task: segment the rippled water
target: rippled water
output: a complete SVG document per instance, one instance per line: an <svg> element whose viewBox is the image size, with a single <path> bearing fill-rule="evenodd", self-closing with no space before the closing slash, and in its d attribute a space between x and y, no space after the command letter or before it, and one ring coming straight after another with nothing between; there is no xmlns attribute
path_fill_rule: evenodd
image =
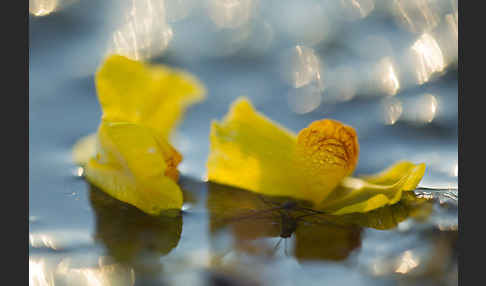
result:
<svg viewBox="0 0 486 286"><path fill-rule="evenodd" d="M182 0L178 1L60 1L30 1L29 110L29 273L32 285L227 285L321 285L326 282L341 285L457 285L457 280L457 76L457 1L375 1L371 0L331 1ZM226 224L219 223L222 216L238 217L241 213L236 204L232 212L218 213L225 187L204 182L210 120L223 117L233 99L242 95L248 96L261 112L292 130L298 131L314 120L326 117L337 119L354 126L358 133L361 153L356 173L373 173L401 159L427 163L427 172L416 193L430 201L405 203L370 214L342 218L310 217L295 223L295 209L282 213L275 212ZM70 149L77 139L96 130L101 114L95 95L93 73L108 51L116 51L132 57L164 63L186 69L200 78L208 90L207 99L189 110L173 139L174 145L184 156L181 184L185 192L184 214L180 217L169 219L149 217L89 186L79 175L81 171L70 160ZM230 190L235 197L257 210L271 207L246 191ZM448 191L434 191L426 188L452 189Z"/></svg>

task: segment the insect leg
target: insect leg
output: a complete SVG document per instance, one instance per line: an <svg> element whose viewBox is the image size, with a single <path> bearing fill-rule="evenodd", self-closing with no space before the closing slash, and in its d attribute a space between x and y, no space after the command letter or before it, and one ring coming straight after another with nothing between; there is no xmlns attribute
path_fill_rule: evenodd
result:
<svg viewBox="0 0 486 286"><path fill-rule="evenodd" d="M262 195L258 195L259 199L266 204L279 205L280 205L279 203L265 199Z"/></svg>
<svg viewBox="0 0 486 286"><path fill-rule="evenodd" d="M280 244L283 239L284 238L280 238L275 246L274 246L273 250L274 254L275 252L278 248Z"/></svg>
<svg viewBox="0 0 486 286"><path fill-rule="evenodd" d="M230 222L238 221L239 220L251 218L274 211L280 211L280 207L276 207L268 209L259 211L258 211L255 213L250 214L246 215L239 216L235 218L229 219L227 220Z"/></svg>
<svg viewBox="0 0 486 286"><path fill-rule="evenodd" d="M286 256L289 256L287 248L288 248L287 245L287 240L289 239L285 239L284 244L284 252Z"/></svg>
<svg viewBox="0 0 486 286"><path fill-rule="evenodd" d="M310 208L302 207L296 207L296 210L301 210L299 211L315 214L326 214L325 212L314 210Z"/></svg>

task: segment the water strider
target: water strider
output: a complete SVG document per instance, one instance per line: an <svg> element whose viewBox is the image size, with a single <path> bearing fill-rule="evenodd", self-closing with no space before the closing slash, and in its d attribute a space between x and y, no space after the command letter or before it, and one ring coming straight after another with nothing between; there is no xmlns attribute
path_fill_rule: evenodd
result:
<svg viewBox="0 0 486 286"><path fill-rule="evenodd" d="M270 216L272 224L279 223L279 228L278 235L280 238L274 247L272 253L276 252L283 240L285 245L284 251L287 256L287 240L294 236L295 240L295 255L305 257L319 253L323 256L334 260L338 260L345 257L349 252L341 253L340 249L353 249L359 244L360 228L353 225L342 225L332 221L332 218L324 218L325 213L302 206L296 201L291 200L287 200L281 203L265 199L262 195L257 196L266 205L273 205L269 208L255 211L250 214L244 215L240 215L224 220L228 224L236 223L244 221L248 222L247 228L253 223L260 224L256 219L269 218L266 214L279 214ZM333 249L333 245L341 244L348 241L353 241L352 246L337 247ZM314 248L317 242L326 242L317 248L328 248L327 250L317 249L306 251L310 248ZM261 221L261 225L265 228L265 222ZM312 220L304 219L313 217ZM307 241L312 241L312 243L307 243ZM253 220L252 222L247 220Z"/></svg>
<svg viewBox="0 0 486 286"><path fill-rule="evenodd" d="M311 215L320 214L324 214L321 212L302 207L300 207L296 201L288 200L280 204L280 203L264 199L262 195L257 196L266 204L271 204L276 206L270 208L257 211L249 215L244 215L233 218L227 220L228 223L239 221L245 219L257 218L260 215L273 212L278 212L280 216L280 220L281 228L280 237L285 238L289 238L295 231L298 225L297 221L303 217ZM297 211L306 212L306 214L298 216L293 216L290 211Z"/></svg>

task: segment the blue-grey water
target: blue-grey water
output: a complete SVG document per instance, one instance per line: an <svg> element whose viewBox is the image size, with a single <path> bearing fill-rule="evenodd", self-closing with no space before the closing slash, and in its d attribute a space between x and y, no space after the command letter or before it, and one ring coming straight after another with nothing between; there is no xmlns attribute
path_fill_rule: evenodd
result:
<svg viewBox="0 0 486 286"><path fill-rule="evenodd" d="M457 285L457 280L457 96L457 0L411 1L358 0L348 1L167 0L95 1L30 1L29 36L29 285L320 285L328 283L339 285ZM403 204L372 215L349 219L338 228L307 221L299 226L292 236L279 242L281 222L275 216L228 226L217 226L218 213L212 210L220 187L204 181L210 121L224 116L230 103L239 96L249 97L257 109L279 123L296 132L319 118L333 118L355 127L360 141L360 158L355 174L374 173L401 159L426 163L427 171L419 187L439 189L443 191L418 190L416 194L433 199L421 205ZM152 218L93 189L78 175L79 169L71 162L70 151L76 140L95 131L101 115L94 85L94 73L108 52L118 52L133 58L182 68L198 77L208 90L206 99L188 110L171 142L184 156L180 182L185 192L184 214L175 219ZM243 192L241 198L264 208Z"/></svg>

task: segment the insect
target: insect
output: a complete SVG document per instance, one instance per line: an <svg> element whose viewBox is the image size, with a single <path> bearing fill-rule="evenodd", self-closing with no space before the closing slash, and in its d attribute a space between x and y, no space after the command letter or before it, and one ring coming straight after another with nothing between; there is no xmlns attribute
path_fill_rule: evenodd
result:
<svg viewBox="0 0 486 286"><path fill-rule="evenodd" d="M288 211L297 207L297 203L290 201L283 203L282 208L277 210L280 214L280 238L273 249L274 254L277 251L282 241L284 241L284 253L288 256L287 246L287 242L290 237L294 234L297 229L298 225L298 220L305 215L295 217Z"/></svg>
<svg viewBox="0 0 486 286"><path fill-rule="evenodd" d="M299 260L341 260L347 257L351 251L361 244L361 233L362 227L343 217L332 216L310 208L303 201L291 200L286 198L270 197L223 185L213 183L209 183L209 190L206 200L206 206L209 212L209 231L214 247L225 252L234 250L242 253L270 258L275 257L275 253L285 245L291 243L291 255ZM231 241L231 245L221 244L220 241Z"/></svg>
<svg viewBox="0 0 486 286"><path fill-rule="evenodd" d="M281 237L271 251L272 256L278 251L283 241L285 255L289 256L287 243L292 242L294 246L293 254L298 258L307 259L325 259L338 260L342 259L348 255L350 251L360 244L360 228L355 226L343 225L335 222L325 213L302 206L295 201L288 200L281 203L269 200L260 195L259 198L265 205L271 206L265 209L250 211L250 213L237 216L226 220L226 224L232 225L237 236L241 237L245 232L249 233L253 232L253 236L238 240L240 244L256 238L273 237ZM278 226L278 230L274 229Z"/></svg>

